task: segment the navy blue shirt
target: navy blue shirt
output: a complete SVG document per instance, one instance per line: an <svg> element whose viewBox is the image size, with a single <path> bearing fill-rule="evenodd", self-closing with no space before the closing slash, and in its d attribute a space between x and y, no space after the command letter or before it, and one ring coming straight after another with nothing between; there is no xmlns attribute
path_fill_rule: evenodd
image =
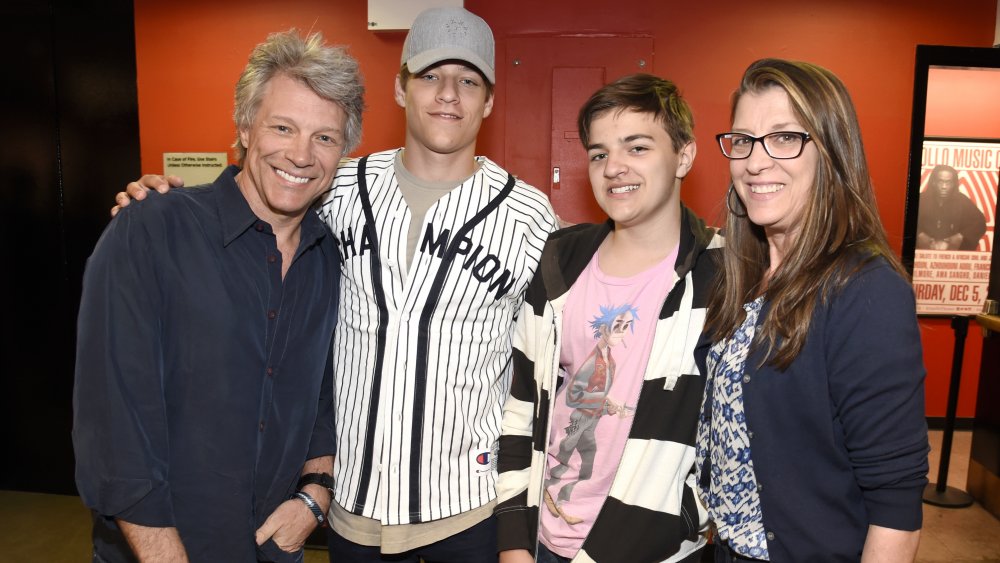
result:
<svg viewBox="0 0 1000 563"><path fill-rule="evenodd" d="M337 251L328 228L310 210L303 219L299 247L283 281L282 256L270 226L255 216L233 179L240 169L229 167L213 184L149 196L123 210L107 227L88 262L79 314L73 436L77 462L76 479L81 498L101 517L95 518L95 549L105 559L116 562L130 557L112 517L146 526L177 527L192 562L282 560L273 542L258 554L253 534L278 505L290 497L305 460L335 453L330 354L338 297L339 269Z"/></svg>

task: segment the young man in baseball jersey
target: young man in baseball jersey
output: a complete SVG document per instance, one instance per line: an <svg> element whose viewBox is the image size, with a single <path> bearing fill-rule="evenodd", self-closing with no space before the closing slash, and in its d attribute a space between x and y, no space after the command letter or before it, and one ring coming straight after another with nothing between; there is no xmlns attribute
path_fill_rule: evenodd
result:
<svg viewBox="0 0 1000 563"><path fill-rule="evenodd" d="M504 405L510 384L512 326L548 235L556 226L555 214L545 196L485 158L475 156L475 143L482 122L492 111L495 76L493 34L484 20L461 8L436 8L418 15L405 41L394 96L406 113L405 147L344 162L318 210L339 243L342 271L339 317L333 353L337 440L334 502L330 512L330 561L414 561L468 563L496 561L496 458ZM161 177L144 177L139 183L160 189L167 187ZM145 189L133 182L128 193L140 199Z"/></svg>
<svg viewBox="0 0 1000 563"><path fill-rule="evenodd" d="M511 347L510 332L524 292L533 275L547 234L555 228L555 217L546 197L484 157L475 157L475 143L482 120L493 110L494 44L489 25L461 7L426 10L414 22L403 46L402 67L395 83L395 100L406 112L405 146L344 163L319 212L340 243L343 273L340 318L334 345L338 442L336 502L332 508L331 561L380 561L379 553L409 555L408 561L486 562L496 560L495 493L496 470L494 464L500 432L502 406L509 392Z"/></svg>
<svg viewBox="0 0 1000 563"><path fill-rule="evenodd" d="M625 77L598 90L581 109L578 122L581 141L588 153L590 178L595 198L611 219L603 224L577 225L554 233L545 246L535 279L531 282L515 329L511 396L505 408L500 452L497 514L501 563L532 562L534 555L539 563L698 561L704 540L698 533L707 525L707 514L696 499L694 442L704 382L695 365L694 352L703 326L708 289L717 271L713 255L721 250L721 237L680 202L680 186L696 158L692 113L672 82L642 74Z"/></svg>

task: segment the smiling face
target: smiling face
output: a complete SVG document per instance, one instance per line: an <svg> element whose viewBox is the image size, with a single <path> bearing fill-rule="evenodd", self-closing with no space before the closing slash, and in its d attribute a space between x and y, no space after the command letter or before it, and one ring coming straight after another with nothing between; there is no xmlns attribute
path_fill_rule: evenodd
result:
<svg viewBox="0 0 1000 563"><path fill-rule="evenodd" d="M238 184L255 214L275 227L299 221L314 200L330 186L343 152L343 137L347 116L338 104L321 98L301 82L279 73L268 82L251 127L240 131L240 138L247 150L244 167L237 177Z"/></svg>
<svg viewBox="0 0 1000 563"><path fill-rule="evenodd" d="M678 153L674 148L670 136L653 114L629 110L623 111L610 110L594 119L591 124L588 151L590 181L597 203L616 224L616 228L671 225L676 224L674 216L680 214L679 191L681 181L692 165L696 150L694 142L687 143Z"/></svg>
<svg viewBox="0 0 1000 563"><path fill-rule="evenodd" d="M397 75L395 90L395 99L400 106L405 108L407 125L405 147L407 151L421 151L464 158L474 156L476 141L483 119L492 113L493 99L481 74L473 68L459 62L444 62L412 75L404 86Z"/></svg>
<svg viewBox="0 0 1000 563"><path fill-rule="evenodd" d="M819 156L815 143L807 143L799 157L792 159L772 159L758 142L747 159L730 161L730 169L735 189L746 207L749 218L753 223L762 227L771 243L783 243L785 238L799 230L816 178ZM788 95L782 88L774 86L757 93L747 92L740 97L734 113L733 131L757 137L778 131L806 131L793 111Z"/></svg>

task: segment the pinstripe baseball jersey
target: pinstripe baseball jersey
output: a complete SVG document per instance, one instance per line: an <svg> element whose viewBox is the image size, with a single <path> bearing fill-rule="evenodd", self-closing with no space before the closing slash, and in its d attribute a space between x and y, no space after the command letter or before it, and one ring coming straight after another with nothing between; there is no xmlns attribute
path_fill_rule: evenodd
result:
<svg viewBox="0 0 1000 563"><path fill-rule="evenodd" d="M415 255L407 269L406 238L410 215L394 175L395 149L346 162L340 167L333 187L318 208L321 217L330 225L340 249L342 274L339 324L334 339L335 406L338 445L335 500L349 511L391 525L424 522L452 516L482 506L495 498L495 459L501 424L501 410L510 386L511 328L547 236L556 226L555 215L543 194L513 177L490 160L479 157L480 168L472 177L444 196L427 211Z"/></svg>

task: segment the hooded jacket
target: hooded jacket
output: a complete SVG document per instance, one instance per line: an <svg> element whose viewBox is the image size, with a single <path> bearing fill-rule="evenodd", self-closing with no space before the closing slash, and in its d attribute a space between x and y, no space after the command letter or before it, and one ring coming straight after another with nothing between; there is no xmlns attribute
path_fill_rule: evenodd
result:
<svg viewBox="0 0 1000 563"><path fill-rule="evenodd" d="M628 440L609 494L574 562L644 562L681 561L700 549L706 540L698 533L707 527L707 513L696 499L695 440L704 381L695 364L695 351L704 322L707 297L721 257L722 237L682 205L681 226L675 282L659 311L653 344ZM563 308L570 289L614 226L610 223L578 225L554 233L547 242L535 276L528 288L513 337L513 369L511 394L505 406L498 460L499 469L497 519L500 550L527 549L536 553L539 513L553 405L557 384Z"/></svg>

